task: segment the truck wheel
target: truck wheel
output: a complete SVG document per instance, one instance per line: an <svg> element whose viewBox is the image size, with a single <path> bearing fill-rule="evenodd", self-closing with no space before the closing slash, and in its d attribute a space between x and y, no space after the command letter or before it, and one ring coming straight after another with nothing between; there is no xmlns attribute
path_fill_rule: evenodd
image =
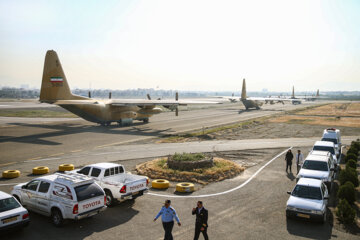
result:
<svg viewBox="0 0 360 240"><path fill-rule="evenodd" d="M53 224L57 227L61 227L63 224L63 220L64 222L62 214L59 209L53 209L51 215L52 220Z"/></svg>
<svg viewBox="0 0 360 240"><path fill-rule="evenodd" d="M106 197L106 206L109 207L113 206L114 202L114 199L112 193L108 190L105 191Z"/></svg>

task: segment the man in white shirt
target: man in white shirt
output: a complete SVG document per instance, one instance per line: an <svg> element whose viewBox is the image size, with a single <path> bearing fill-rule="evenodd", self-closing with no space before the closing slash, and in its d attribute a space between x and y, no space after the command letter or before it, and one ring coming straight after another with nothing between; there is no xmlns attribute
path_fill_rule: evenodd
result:
<svg viewBox="0 0 360 240"><path fill-rule="evenodd" d="M297 154L296 155L296 160L297 172L298 174L303 164L304 160L303 153L302 155L301 150L298 150Z"/></svg>

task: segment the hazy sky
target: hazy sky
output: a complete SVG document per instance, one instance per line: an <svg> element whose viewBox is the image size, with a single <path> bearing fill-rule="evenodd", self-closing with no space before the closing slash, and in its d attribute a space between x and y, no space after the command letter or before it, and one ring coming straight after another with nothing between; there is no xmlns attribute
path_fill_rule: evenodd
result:
<svg viewBox="0 0 360 240"><path fill-rule="evenodd" d="M32 87L40 87L45 53L49 48L57 51L71 88L109 88L116 89L139 88L153 88L185 90L240 91L242 78L246 78L248 91L256 91L265 88L272 91L291 91L293 84L298 91L333 90L360 90L360 1L341 0L261 1L208 1L185 0L179 1L134 1L90 1L50 1L0 0L0 86L17 86L27 84Z"/></svg>

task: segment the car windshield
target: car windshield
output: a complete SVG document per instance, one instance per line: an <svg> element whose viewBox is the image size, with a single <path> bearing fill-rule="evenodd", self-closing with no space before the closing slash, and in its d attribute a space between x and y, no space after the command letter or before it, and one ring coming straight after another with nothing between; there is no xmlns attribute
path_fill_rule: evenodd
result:
<svg viewBox="0 0 360 240"><path fill-rule="evenodd" d="M20 205L13 197L9 197L11 198L8 198L0 200L0 212L3 212L8 211L13 209L21 207L20 206Z"/></svg>
<svg viewBox="0 0 360 240"><path fill-rule="evenodd" d="M333 147L321 146L315 146L314 145L313 150L323 151L327 151L330 152L334 155L335 154L334 149Z"/></svg>
<svg viewBox="0 0 360 240"><path fill-rule="evenodd" d="M322 138L321 141L334 142L332 143L337 144L338 143L336 138Z"/></svg>
<svg viewBox="0 0 360 240"><path fill-rule="evenodd" d="M302 168L310 170L324 171L328 171L328 166L327 162L319 161L306 160L303 165Z"/></svg>
<svg viewBox="0 0 360 240"><path fill-rule="evenodd" d="M296 186L292 193L292 196L303 198L319 200L323 200L322 199L321 189L318 187L305 186L301 185L296 185Z"/></svg>
<svg viewBox="0 0 360 240"><path fill-rule="evenodd" d="M77 197L77 199L79 202L84 200L104 195L104 194L101 188L97 185L94 183L90 183L92 184L87 184L76 187L75 186L75 190Z"/></svg>

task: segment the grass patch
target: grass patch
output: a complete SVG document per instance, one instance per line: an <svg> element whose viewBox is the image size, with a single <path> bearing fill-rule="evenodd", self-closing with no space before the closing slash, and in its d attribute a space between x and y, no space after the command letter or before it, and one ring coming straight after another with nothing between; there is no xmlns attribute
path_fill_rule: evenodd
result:
<svg viewBox="0 0 360 240"><path fill-rule="evenodd" d="M290 115L284 115L286 116L282 116L269 120L269 122L274 123L281 123L298 124L319 125L325 126L344 127L354 127L359 128L360 126L360 117L331 117L325 116L327 117L317 116L310 116Z"/></svg>
<svg viewBox="0 0 360 240"><path fill-rule="evenodd" d="M148 176L153 179L167 179L171 181L182 182L180 181L192 182L196 182L202 184L206 184L210 182L214 182L219 181L226 179L231 178L241 173L245 168L229 160L224 159L215 157L214 160L214 166L207 168L195 169L191 171L184 171L176 170L168 168L167 163L167 158L161 158L146 162L136 166L136 169L139 174Z"/></svg>
<svg viewBox="0 0 360 240"><path fill-rule="evenodd" d="M199 161L205 158L205 155L201 153L196 153L194 154L190 153L186 153L178 154L180 153L176 153L172 156L172 160L177 161Z"/></svg>
<svg viewBox="0 0 360 240"><path fill-rule="evenodd" d="M168 136L156 142L159 143L175 143L182 142L191 141L195 139L202 140L209 140L213 139L208 135L212 134L217 133L228 130L240 128L244 128L252 126L254 124L258 124L263 123L269 119L273 117L273 116L267 117L269 116L265 117L258 118L251 120L233 124L216 127L210 128L205 128L199 131L171 136Z"/></svg>
<svg viewBox="0 0 360 240"><path fill-rule="evenodd" d="M43 118L72 118L77 117L77 116L69 112L52 111L48 110L1 110L0 112L0 116L5 117L14 117Z"/></svg>

